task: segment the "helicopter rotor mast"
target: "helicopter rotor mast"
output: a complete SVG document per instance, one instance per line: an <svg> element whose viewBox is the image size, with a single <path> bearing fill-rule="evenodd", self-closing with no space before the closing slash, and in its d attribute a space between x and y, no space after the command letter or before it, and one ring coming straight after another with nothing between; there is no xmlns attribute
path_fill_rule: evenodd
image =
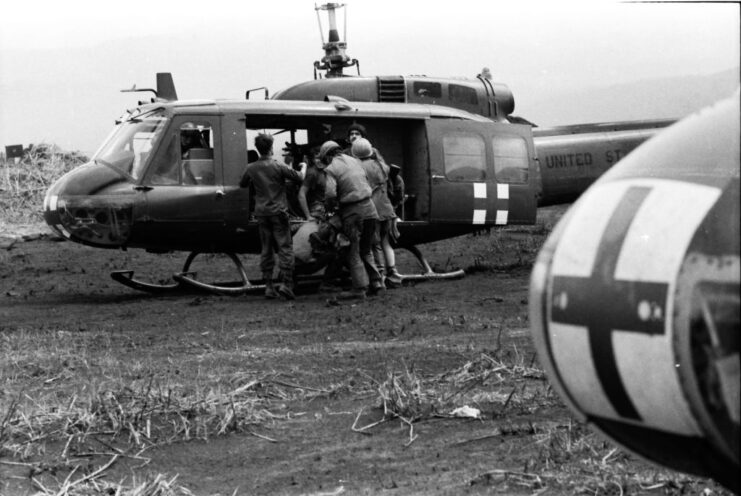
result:
<svg viewBox="0 0 741 496"><path fill-rule="evenodd" d="M315 79L322 77L317 71L326 71L324 77L328 78L339 77L344 77L343 69L356 66L359 74L359 63L357 59L352 59L346 54L347 42L347 10L344 11L344 20L343 39L341 39L337 27L336 9L346 8L345 4L332 2L321 5L315 5L320 34L322 41L322 47L325 53L324 57L319 61L314 61L314 73ZM326 42L324 40L323 29L320 11L326 11L328 19L328 38Z"/></svg>

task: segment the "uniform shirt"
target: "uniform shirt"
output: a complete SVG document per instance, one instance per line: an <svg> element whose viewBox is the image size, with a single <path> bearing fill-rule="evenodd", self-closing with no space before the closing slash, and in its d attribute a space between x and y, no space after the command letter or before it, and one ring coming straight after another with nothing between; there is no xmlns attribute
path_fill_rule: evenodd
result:
<svg viewBox="0 0 741 496"><path fill-rule="evenodd" d="M327 180L325 193L327 201L337 200L340 206L340 211L343 217L351 213L359 215L363 218L378 218L375 208L371 200L372 191L364 170L357 159L344 154L339 154L333 158L332 162L326 167Z"/></svg>
<svg viewBox="0 0 741 496"><path fill-rule="evenodd" d="M366 173L367 178L372 190L372 194L371 198L376 208L380 220L387 220L395 217L394 209L387 192L387 184L390 167L386 164L371 158L359 160Z"/></svg>
<svg viewBox="0 0 741 496"><path fill-rule="evenodd" d="M240 187L247 187L251 182L255 191L255 216L268 216L288 212L285 180L290 180L301 183L302 178L300 173L287 166L279 164L276 160L266 157L262 157L258 160L248 164L240 183Z"/></svg>
<svg viewBox="0 0 741 496"><path fill-rule="evenodd" d="M323 204L325 199L326 175L324 171L312 166L308 168L303 184L305 185L307 190L306 199L308 207L311 209L313 205L319 203Z"/></svg>

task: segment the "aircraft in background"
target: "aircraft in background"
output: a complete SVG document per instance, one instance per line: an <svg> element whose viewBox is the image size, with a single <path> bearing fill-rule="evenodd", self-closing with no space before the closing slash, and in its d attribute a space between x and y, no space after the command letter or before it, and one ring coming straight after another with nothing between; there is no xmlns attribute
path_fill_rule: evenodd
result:
<svg viewBox="0 0 741 496"><path fill-rule="evenodd" d="M252 137L259 132L269 132L303 154L331 139L342 143L351 124L361 123L387 162L400 166L407 193L398 213L399 246L415 254L423 272L404 279L460 277L464 272L434 273L417 245L499 226L534 224L538 207L573 200L611 166L672 120L570 126L542 129L512 115L515 100L508 88L481 75L474 79L416 77L395 77L392 85L385 77L344 76L341 69L359 65L345 54L346 43L339 39L334 11L342 5L330 3L316 8L327 12L330 22L329 41L324 44L325 58L315 64L315 71L326 71L323 77L282 90L271 99L251 100L249 89L244 100L178 100L171 74L157 74L157 89L131 89L126 91L154 91L155 97L126 112L90 162L66 174L48 189L44 204L44 218L52 228L69 240L96 247L118 249L141 248L151 252L190 251L181 272L174 275L174 283L156 284L134 278L133 271L115 271L113 279L136 289L156 292L173 290L184 284L220 294L240 294L260 287L261 281L249 281L237 254L260 252L256 220L250 218L250 192L237 186L246 164ZM239 281L216 285L199 280L189 271L194 258L203 252L227 254L234 262ZM296 218L296 228L305 221Z"/></svg>
<svg viewBox="0 0 741 496"><path fill-rule="evenodd" d="M739 492L739 340L741 327L740 210L739 91L733 97L678 122L638 148L589 188L561 219L542 249L532 272L530 292L530 322L539 356L551 382L578 417L629 450L673 469L713 478L734 491Z"/></svg>

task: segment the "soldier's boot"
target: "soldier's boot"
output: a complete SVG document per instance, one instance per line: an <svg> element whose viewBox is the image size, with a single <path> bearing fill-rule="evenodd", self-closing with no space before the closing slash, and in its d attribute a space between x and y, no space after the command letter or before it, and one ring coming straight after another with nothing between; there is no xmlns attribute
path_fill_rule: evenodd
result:
<svg viewBox="0 0 741 496"><path fill-rule="evenodd" d="M379 279L370 283L368 290L368 294L372 295L383 294L385 293L386 289L383 279Z"/></svg>
<svg viewBox="0 0 741 496"><path fill-rule="evenodd" d="M274 286L272 279L272 272L263 272L263 278L265 282L265 298L270 299L276 299L279 295Z"/></svg>
<svg viewBox="0 0 741 496"><path fill-rule="evenodd" d="M283 272L282 275L282 283L278 286L277 291L281 296L288 300L295 300L295 295L293 291L294 282L293 281L293 276L292 272Z"/></svg>
<svg viewBox="0 0 741 496"><path fill-rule="evenodd" d="M402 276L397 272L396 268L392 266L386 268L386 276L385 283L387 288L399 288L402 284Z"/></svg>

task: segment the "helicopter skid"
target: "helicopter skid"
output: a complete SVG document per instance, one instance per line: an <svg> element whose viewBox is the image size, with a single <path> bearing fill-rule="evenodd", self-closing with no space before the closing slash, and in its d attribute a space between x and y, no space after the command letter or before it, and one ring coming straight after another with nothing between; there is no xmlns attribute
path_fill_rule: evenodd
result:
<svg viewBox="0 0 741 496"><path fill-rule="evenodd" d="M194 260L201 252L191 252L188 256L181 272L173 274L174 282L166 284L156 284L134 278L134 270L121 270L111 272L111 277L116 281L130 288L151 293L162 293L181 292L188 289L194 289L204 292L221 295L239 295L264 289L264 284L252 284L248 279L242 263L234 253L225 253L235 264L240 280L231 282L219 282L209 283L197 280L197 272L190 271L190 266Z"/></svg>
<svg viewBox="0 0 741 496"><path fill-rule="evenodd" d="M186 259L182 271L172 275L174 282L163 284L153 283L134 278L134 270L120 270L111 272L112 279L130 288L140 291L156 294L160 294L193 290L219 295L240 295L255 292L259 292L265 289L265 281L259 280L252 282L248 279L243 265L237 255L233 253L223 253L233 261L239 276L239 281L219 282L205 282L197 279L197 273L190 270L193 261L201 252L191 252ZM449 280L463 278L466 274L462 269L446 272L435 272L417 246L404 247L415 256L423 271L417 274L400 274L402 283L409 282L418 282L430 280ZM320 281L322 276L310 275L297 278L297 283L310 283Z"/></svg>
<svg viewBox="0 0 741 496"><path fill-rule="evenodd" d="M141 291L152 293L167 293L177 291L182 289L182 285L178 282L167 284L156 284L136 279L133 277L134 271L132 270L120 270L116 271L112 271L110 275L116 281L128 287Z"/></svg>
<svg viewBox="0 0 741 496"><path fill-rule="evenodd" d="M241 281L208 283L196 280L197 273L193 272L181 272L173 275L174 279L183 286L187 286L202 291L219 295L241 295L253 291L258 291L265 288L265 284L253 284L249 281L245 279Z"/></svg>
<svg viewBox="0 0 741 496"><path fill-rule="evenodd" d="M415 282L431 280L447 280L458 279L464 277L465 273L463 269L449 272L436 272L432 271L418 274L401 274L402 284L409 281L415 281Z"/></svg>
<svg viewBox="0 0 741 496"><path fill-rule="evenodd" d="M458 279L465 276L465 273L463 269L447 272L435 272L430 265L422 253L415 245L404 248L414 255L424 272L417 274L405 274L401 275L402 283L409 281L444 280Z"/></svg>
<svg viewBox="0 0 741 496"><path fill-rule="evenodd" d="M245 270L239 258L233 253L225 253L234 263L240 278L240 282L210 283L203 282L196 279L197 273L188 271L192 262L200 253L198 252L191 252L187 258L182 272L174 274L173 277L179 283L207 292L220 295L240 295L254 290L264 289L264 286L254 285L248 280Z"/></svg>

